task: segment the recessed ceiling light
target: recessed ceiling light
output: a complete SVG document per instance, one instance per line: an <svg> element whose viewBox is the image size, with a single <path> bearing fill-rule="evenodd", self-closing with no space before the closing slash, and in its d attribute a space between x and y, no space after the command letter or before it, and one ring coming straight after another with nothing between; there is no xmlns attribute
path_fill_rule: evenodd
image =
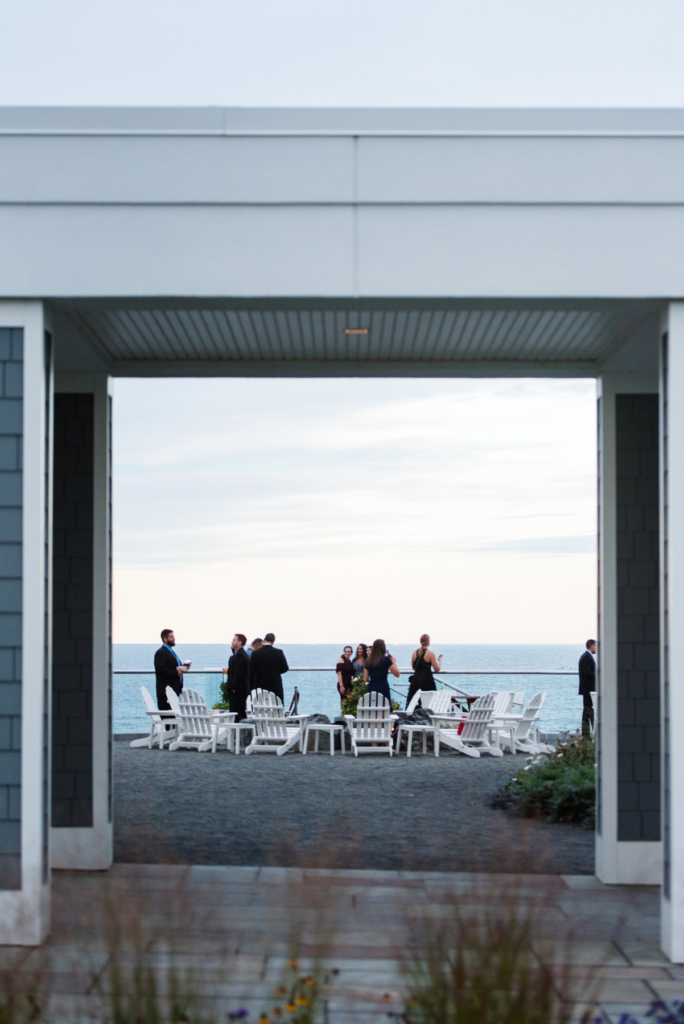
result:
<svg viewBox="0 0 684 1024"><path fill-rule="evenodd" d="M368 328L345 328L345 334L352 335L366 335L370 332Z"/></svg>

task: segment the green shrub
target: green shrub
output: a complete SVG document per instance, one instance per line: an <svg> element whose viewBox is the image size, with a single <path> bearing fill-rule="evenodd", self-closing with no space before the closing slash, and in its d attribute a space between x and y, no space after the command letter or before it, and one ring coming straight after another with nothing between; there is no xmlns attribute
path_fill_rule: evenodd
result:
<svg viewBox="0 0 684 1024"><path fill-rule="evenodd" d="M352 679L352 689L341 701L341 711L342 715L350 714L355 716L358 703L367 691L367 685L364 681L362 674Z"/></svg>
<svg viewBox="0 0 684 1024"><path fill-rule="evenodd" d="M495 804L520 816L541 818L549 822L571 823L593 828L595 805L595 747L592 739L578 734L566 738L552 754L539 756L528 765L517 772L516 777L507 783Z"/></svg>

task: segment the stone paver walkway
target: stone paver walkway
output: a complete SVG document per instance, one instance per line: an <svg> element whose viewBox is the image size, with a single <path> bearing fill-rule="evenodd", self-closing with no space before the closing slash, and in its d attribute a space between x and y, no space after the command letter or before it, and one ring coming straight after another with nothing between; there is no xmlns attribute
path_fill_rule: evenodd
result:
<svg viewBox="0 0 684 1024"><path fill-rule="evenodd" d="M453 897L468 905L486 906L501 900L501 893L516 889L523 905L543 892L547 901L535 938L556 940L559 960L571 964L582 993L599 983L602 1018L615 1023L628 1010L641 1016L652 999L684 997L684 968L671 965L658 950L658 890L653 887L607 887L588 876L504 876L396 871L314 870L288 868L119 864L107 873L56 872L54 878L54 926L52 938L42 951L2 950L1 965L19 967L19 974L39 969L52 991L50 1020L60 1022L102 1018L102 1003L93 986L104 977L110 949L100 907L109 906L104 918L139 936L146 961L162 971L169 962L165 944L172 942L177 968L192 972L194 991L205 1013L214 1012L218 1021L244 1007L256 1021L274 992L289 957L296 953L307 970L310 958L321 957L335 972L326 991L327 1024L375 1024L399 1009L405 977L401 962L417 921L445 918ZM596 969L587 989L586 967Z"/></svg>

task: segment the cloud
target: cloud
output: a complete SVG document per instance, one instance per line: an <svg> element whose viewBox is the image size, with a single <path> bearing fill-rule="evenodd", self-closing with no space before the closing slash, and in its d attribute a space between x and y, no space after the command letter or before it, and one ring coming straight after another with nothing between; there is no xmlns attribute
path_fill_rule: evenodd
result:
<svg viewBox="0 0 684 1024"><path fill-rule="evenodd" d="M192 616L208 623L216 618L214 577L223 578L225 593L248 594L253 579L261 581L253 600L273 601L278 593L297 611L297 621L316 623L321 600L341 631L363 607L381 604L389 622L407 620L410 602L438 602L431 614L445 614L456 593L515 590L517 600L531 587L532 572L553 561L547 602L558 604L560 594L585 590L578 607L584 634L586 609L595 606L593 579L586 569L595 527L595 392L591 381L244 380L116 381L114 422L116 625L118 639L132 639L141 622L133 594L144 593L150 606L179 622L183 596L164 581L177 572L183 594L192 593ZM491 612L488 628L497 636L510 627Z"/></svg>
<svg viewBox="0 0 684 1024"><path fill-rule="evenodd" d="M508 552L513 552L538 556L553 556L595 553L597 549L597 534L584 535L526 538L515 539L483 545L480 550Z"/></svg>

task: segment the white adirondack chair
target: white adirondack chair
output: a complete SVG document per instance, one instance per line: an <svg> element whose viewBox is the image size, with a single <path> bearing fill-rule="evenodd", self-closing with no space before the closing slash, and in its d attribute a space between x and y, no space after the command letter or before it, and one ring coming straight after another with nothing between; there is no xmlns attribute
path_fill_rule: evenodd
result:
<svg viewBox="0 0 684 1024"><path fill-rule="evenodd" d="M553 752L553 747L541 742L535 734L537 726L546 697L546 693L538 693L533 696L524 712L521 720L516 724L499 728L499 734L498 741L508 747L512 753L526 753L530 754L549 753Z"/></svg>
<svg viewBox="0 0 684 1024"><path fill-rule="evenodd" d="M524 692L497 691L493 693L495 700L494 711L488 731L490 740L496 747L501 747L502 737L508 737L521 720L524 709Z"/></svg>
<svg viewBox="0 0 684 1024"><path fill-rule="evenodd" d="M236 714L229 712L210 712L203 697L196 691L191 689L185 690L178 696L168 687L166 695L173 710L175 710L180 721L178 737L168 748L173 751L183 747L197 750L201 752L215 750L215 734L225 722L228 727L234 720Z"/></svg>
<svg viewBox="0 0 684 1024"><path fill-rule="evenodd" d="M130 747L141 747L146 746L151 749L156 741L161 750L167 741L170 742L176 738L177 732L177 723L174 716L161 715L148 690L145 686L141 686L141 692L150 720L150 732L148 737L134 740L130 743Z"/></svg>
<svg viewBox="0 0 684 1024"><path fill-rule="evenodd" d="M506 709L506 714L522 714L524 709L525 690L521 692L514 692L510 694L511 699L507 708Z"/></svg>
<svg viewBox="0 0 684 1024"><path fill-rule="evenodd" d="M251 692L248 702L248 713L254 732L253 739L245 750L245 755L257 752L274 752L280 757L297 745L302 751L308 715L286 716L283 705L279 698L269 691L257 689Z"/></svg>
<svg viewBox="0 0 684 1024"><path fill-rule="evenodd" d="M424 709L437 713L448 713L455 704L458 699L458 695L447 689L432 691L417 691L406 709L406 713L412 713L416 708L419 702Z"/></svg>
<svg viewBox="0 0 684 1024"><path fill-rule="evenodd" d="M494 698L493 711L492 717L495 718L499 717L506 713L513 698L514 694L509 691L492 691L490 695Z"/></svg>
<svg viewBox="0 0 684 1024"><path fill-rule="evenodd" d="M352 715L345 715L351 735L352 753L357 756L361 753L389 753L390 758L393 754L392 737L392 719L391 705L383 695L375 692L365 694L358 704L356 718Z"/></svg>
<svg viewBox="0 0 684 1024"><path fill-rule="evenodd" d="M407 713L416 708L419 699L423 708L433 715L439 715L458 714L460 720L462 712L456 706L454 702L455 694L451 691L445 689L437 691L417 691L409 705ZM400 721L396 739L395 749L398 754L403 735L407 734L407 757L411 756L414 735L422 736L423 755L427 753L427 735L435 730L433 723L407 723Z"/></svg>
<svg viewBox="0 0 684 1024"><path fill-rule="evenodd" d="M493 712L494 694L488 694L477 699L466 717L462 721L462 730L459 735L459 727L443 716L435 716L435 740L436 756L439 756L439 747L442 743L468 756L479 757L483 754L502 757L504 752L490 742L488 734Z"/></svg>

